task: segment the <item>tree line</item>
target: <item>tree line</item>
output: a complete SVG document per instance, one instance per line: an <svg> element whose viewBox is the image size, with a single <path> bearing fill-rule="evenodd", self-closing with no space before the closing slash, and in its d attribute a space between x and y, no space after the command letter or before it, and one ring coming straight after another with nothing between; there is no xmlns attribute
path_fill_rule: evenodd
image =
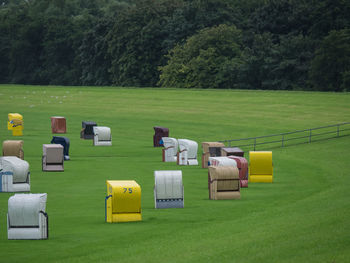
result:
<svg viewBox="0 0 350 263"><path fill-rule="evenodd" d="M143 87L152 86L190 88L295 90L350 91L350 1L346 0L153 0L89 0L1 0L0 7L0 83L38 84L43 85L65 85L132 86Z"/></svg>

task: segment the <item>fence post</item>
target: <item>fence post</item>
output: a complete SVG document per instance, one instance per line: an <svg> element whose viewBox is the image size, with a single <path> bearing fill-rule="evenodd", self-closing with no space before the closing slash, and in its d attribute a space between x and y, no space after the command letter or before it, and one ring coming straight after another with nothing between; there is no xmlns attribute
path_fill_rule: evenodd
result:
<svg viewBox="0 0 350 263"><path fill-rule="evenodd" d="M282 135L282 147L284 147L284 135Z"/></svg>
<svg viewBox="0 0 350 263"><path fill-rule="evenodd" d="M310 129L309 139L309 143L311 143L312 131L312 129Z"/></svg>
<svg viewBox="0 0 350 263"><path fill-rule="evenodd" d="M256 149L256 138L254 138L254 152Z"/></svg>
<svg viewBox="0 0 350 263"><path fill-rule="evenodd" d="M229 147L231 147L231 141L229 141Z"/></svg>
<svg viewBox="0 0 350 263"><path fill-rule="evenodd" d="M339 128L340 124L338 124L337 127L337 137L339 137Z"/></svg>

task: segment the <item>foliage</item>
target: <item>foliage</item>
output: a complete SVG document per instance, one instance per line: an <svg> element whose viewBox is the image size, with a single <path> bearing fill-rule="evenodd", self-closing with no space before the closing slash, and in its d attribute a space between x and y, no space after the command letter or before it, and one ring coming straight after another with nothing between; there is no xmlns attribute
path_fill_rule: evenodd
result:
<svg viewBox="0 0 350 263"><path fill-rule="evenodd" d="M184 2L181 0L165 0L161 1L149 0L136 1L135 6L131 6L117 17L114 26L109 34L109 53L112 60L111 72L113 77L113 84L118 85L155 86L159 79L159 73L157 69L160 66L166 64L166 55L170 49L174 47L176 43L182 43L187 37L191 36L199 30L207 26L211 26L228 21L232 22L234 20L233 11L225 2L220 0L200 1L192 1Z"/></svg>
<svg viewBox="0 0 350 263"><path fill-rule="evenodd" d="M347 89L348 77L346 70L338 74L336 82L325 88L312 76L321 75L324 69L315 66L317 59L313 60L324 38L328 36L332 30L340 31L350 28L350 2L345 0L250 0L246 1L230 0L97 0L90 1L75 0L15 0L0 2L0 83L80 85L154 86L158 83L166 83L160 77L159 69L167 66L172 53L205 28L214 28L222 24L235 27L241 31L240 58L235 61L224 55L214 59L216 50L208 49L191 62L192 67L197 67L180 86L180 76L176 75L167 78L177 79L177 86L190 87L240 88L259 89L305 89L342 91ZM198 69L208 66L204 71ZM314 65L311 72L311 60Z"/></svg>
<svg viewBox="0 0 350 263"><path fill-rule="evenodd" d="M311 23L308 32L311 36L315 39L321 40L328 35L330 31L335 30L339 30L344 29L350 27L350 21L349 17L350 9L350 1L344 0L325 0L319 1L315 0L309 4L313 6L310 19Z"/></svg>
<svg viewBox="0 0 350 263"><path fill-rule="evenodd" d="M320 46L315 52L315 56L312 62L311 67L310 78L314 86L325 91L333 91L350 90L349 82L350 60L350 29L344 29L346 30L331 31L327 37L325 37Z"/></svg>
<svg viewBox="0 0 350 263"><path fill-rule="evenodd" d="M167 19L175 9L179 3L178 1L168 0L163 1L149 0L137 1L135 6L131 6L118 15L115 23L108 35L108 53L111 59L111 66L110 70L112 75L112 80L115 85L130 86L152 86L156 83L158 76L156 69L164 55L162 49L162 39L166 38L167 32L162 31Z"/></svg>
<svg viewBox="0 0 350 263"><path fill-rule="evenodd" d="M43 25L40 20L35 20L26 12L27 6L25 3L21 2L16 6L13 4L1 9L0 26L1 33L0 38L1 42L0 55L2 59L0 59L1 70L0 77L0 82L31 83L37 84L38 77L37 72L40 65L40 55L42 47Z"/></svg>
<svg viewBox="0 0 350 263"><path fill-rule="evenodd" d="M200 88L233 88L237 80L238 69L241 63L241 32L234 26L221 25L201 30L199 33L189 38L183 46L177 45L169 54L169 61L167 65L160 68L161 72L160 79L160 84L164 86L171 87Z"/></svg>
<svg viewBox="0 0 350 263"><path fill-rule="evenodd" d="M239 80L239 88L256 89L268 89L269 87L267 84L268 80L272 80L272 74L278 52L278 45L274 44L272 40L272 35L269 33L265 33L261 34L253 34L250 45L245 46L242 53L242 58L244 62L240 69Z"/></svg>
<svg viewBox="0 0 350 263"><path fill-rule="evenodd" d="M109 85L111 82L111 75L109 71L111 63L110 58L107 54L108 46L108 42L105 36L108 32L108 30L111 26L112 22L110 18L102 18L97 20L93 26L93 28L85 33L82 40L81 44L79 48L79 59L81 70L82 70L80 80L83 85L99 85L97 86Z"/></svg>

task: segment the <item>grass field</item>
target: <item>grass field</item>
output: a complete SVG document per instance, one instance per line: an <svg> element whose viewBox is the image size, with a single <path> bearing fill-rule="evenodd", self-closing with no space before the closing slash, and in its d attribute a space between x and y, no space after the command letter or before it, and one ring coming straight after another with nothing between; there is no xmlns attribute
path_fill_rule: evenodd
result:
<svg viewBox="0 0 350 263"><path fill-rule="evenodd" d="M15 139L6 128L7 114L12 111L24 115L24 146L25 158L30 164L32 193L48 192L47 212L50 218L50 239L37 241L7 240L6 220L7 202L12 193L0 193L0 262L346 262L350 262L350 136L307 144L273 149L274 184L252 184L241 190L241 200L228 200L216 201L208 200L207 179L207 170L197 167L177 166L173 163L161 163L161 148L152 148L153 126L164 126L169 128L171 137L186 138L201 142L272 134L350 121L350 93L323 93L309 92L206 90L94 88L88 87L59 87L0 85L0 134L1 142L6 139ZM142 222L110 224L104 222L104 202L107 180L134 179L142 186ZM67 135L71 142L70 154L71 160L65 162L65 171L60 173L41 172L42 144L49 143L52 138L50 116L65 116L67 120ZM185 190L185 209L154 210L153 189L154 181L153 170L182 169ZM82 120L96 121L98 125L112 127L113 147L92 147L92 140L81 140L79 136ZM201 150L199 146L199 163Z"/></svg>

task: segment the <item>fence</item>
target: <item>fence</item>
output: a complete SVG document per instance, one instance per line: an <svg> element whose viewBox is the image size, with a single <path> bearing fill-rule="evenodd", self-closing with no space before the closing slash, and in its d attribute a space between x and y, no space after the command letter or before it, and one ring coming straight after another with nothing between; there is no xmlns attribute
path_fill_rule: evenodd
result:
<svg viewBox="0 0 350 263"><path fill-rule="evenodd" d="M316 141L328 139L341 137L350 135L350 122L345 122L338 124L320 127L313 128L302 130L278 134L255 137L239 139L226 140L220 141L229 147L233 146L243 148L254 149L254 152L260 145L266 146L267 144L269 148L284 147L297 144L306 143L310 143ZM262 146L260 150L267 149Z"/></svg>

